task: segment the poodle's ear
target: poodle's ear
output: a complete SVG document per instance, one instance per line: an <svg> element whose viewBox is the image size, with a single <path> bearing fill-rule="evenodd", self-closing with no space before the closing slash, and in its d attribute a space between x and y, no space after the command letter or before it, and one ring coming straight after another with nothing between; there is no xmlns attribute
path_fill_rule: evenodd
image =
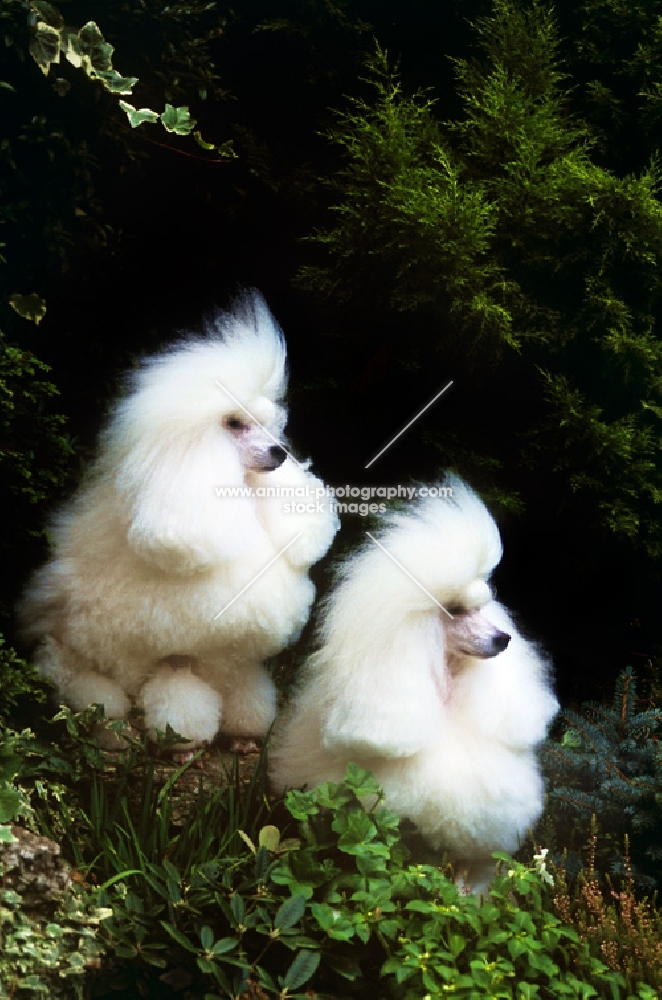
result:
<svg viewBox="0 0 662 1000"><path fill-rule="evenodd" d="M255 499L242 495L224 496L219 490L244 488L244 471L233 442L217 428L208 428L192 441L190 437L161 442L148 452L126 456L117 481L120 493L124 493L131 506L128 542L135 552L148 562L167 572L188 573L203 570L219 563L239 559L251 547L260 543L263 531L255 515Z"/></svg>
<svg viewBox="0 0 662 1000"><path fill-rule="evenodd" d="M422 615L412 621L380 624L365 622L360 651L356 650L354 637L347 647L358 652L349 663L346 656L338 658L328 645L317 656L321 658L330 655L330 663L322 666L321 677L326 683L329 708L322 736L325 748L367 756L395 757L411 755L433 744L441 736L447 679L444 664L443 629L434 616Z"/></svg>

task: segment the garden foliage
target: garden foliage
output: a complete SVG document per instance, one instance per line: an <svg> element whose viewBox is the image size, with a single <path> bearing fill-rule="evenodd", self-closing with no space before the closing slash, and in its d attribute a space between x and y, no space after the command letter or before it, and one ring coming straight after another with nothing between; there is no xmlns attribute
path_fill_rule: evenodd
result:
<svg viewBox="0 0 662 1000"><path fill-rule="evenodd" d="M466 469L469 449L475 452L472 464L509 470L509 483L521 481L521 465L533 471L565 509L595 511L605 533L633 540L652 556L662 553L659 424L662 413L662 351L655 327L662 248L662 211L658 198L658 169L654 162L637 175L620 177L594 162L590 129L571 112L570 81L565 74L554 17L544 5L497 0L490 15L476 21L477 57L455 60L458 90L465 114L450 122L439 121L429 94L404 94L397 71L380 48L367 64L373 97L356 99L338 117L329 137L342 153L342 164L331 181L333 221L314 235L321 261L302 268L301 282L325 296L356 306L367 297L409 317L407 329L414 328L419 369L471 357L475 377L484 379L487 372L519 388L520 407L501 399L477 439L472 424L454 432L452 413L440 442L446 464ZM412 355L411 332L400 347Z"/></svg>
<svg viewBox="0 0 662 1000"><path fill-rule="evenodd" d="M84 877L82 907L92 907L84 927L99 922L90 942L85 996L166 997L174 987L198 998L265 996L304 998L312 989L318 996L414 999L422 996L497 997L628 997L625 980L582 941L578 931L555 916L542 854L529 866L500 855L495 861L501 871L487 900L463 895L440 867L412 863L400 834L398 817L381 807L382 792L370 774L350 764L344 783L323 785L311 792L289 792L282 807L269 807L264 796L264 762L245 787L237 775L211 789L202 774L184 791L181 778L196 774L195 759L164 772L163 760L138 739L109 757L98 750L93 735L103 717L97 709L78 715L64 709L54 722L60 729L56 745L39 744L26 733L5 736L9 765L4 778L17 789L16 810L45 833L56 837ZM42 952L56 931L52 927L35 931ZM13 925L21 929L20 901L14 900ZM61 914L64 939L71 940L72 924ZM35 952L29 974L39 975L37 967L45 954ZM635 995L649 998L643 975ZM171 749L176 735L169 734L158 750ZM16 975L14 951L5 964ZM62 954L61 972L69 974L68 958Z"/></svg>
<svg viewBox="0 0 662 1000"><path fill-rule="evenodd" d="M624 835L630 836L634 863L632 871L635 879L651 888L659 884L662 856L660 837L662 830L662 755L660 751L660 733L662 729L662 710L657 706L641 708L637 703L636 676L631 667L619 674L611 706L589 701L578 711L567 709L560 714L561 738L548 740L543 749L543 762L548 784L548 807L559 846L577 850L594 815L598 817L601 831L601 865L605 862L613 875L622 876L625 870L621 849Z"/></svg>

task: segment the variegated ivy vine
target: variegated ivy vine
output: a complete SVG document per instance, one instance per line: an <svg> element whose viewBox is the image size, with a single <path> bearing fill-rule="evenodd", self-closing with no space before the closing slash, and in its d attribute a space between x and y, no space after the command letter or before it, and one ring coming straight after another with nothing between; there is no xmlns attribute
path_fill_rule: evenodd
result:
<svg viewBox="0 0 662 1000"><path fill-rule="evenodd" d="M112 67L113 46L105 40L101 31L95 21L89 21L79 29L66 26L60 11L53 5L43 0L31 0L28 5L28 16L31 35L30 44L30 53L46 77L52 65L60 62L61 54L73 66L83 70L90 79L100 81L107 91L122 96L130 95L138 79L134 77L124 77ZM145 123L161 122L166 131L182 135L189 135L195 129L196 121L191 117L188 106L175 107L167 103L163 112L159 113L148 108L137 109L126 101L120 100L118 105L126 114L132 129ZM194 132L194 138L203 149L217 152L224 157L231 158L235 156L230 141L219 146L204 141L199 132Z"/></svg>

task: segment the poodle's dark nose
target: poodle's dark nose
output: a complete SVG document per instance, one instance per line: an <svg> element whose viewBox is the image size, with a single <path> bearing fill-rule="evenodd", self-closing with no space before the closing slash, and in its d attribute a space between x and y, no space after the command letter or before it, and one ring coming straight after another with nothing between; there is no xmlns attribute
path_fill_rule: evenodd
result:
<svg viewBox="0 0 662 1000"><path fill-rule="evenodd" d="M492 640L495 651L495 655L505 650L509 643L511 638L512 637L508 634L499 630L494 636Z"/></svg>
<svg viewBox="0 0 662 1000"><path fill-rule="evenodd" d="M269 449L269 464L274 469L279 467L285 460L287 456L286 450L281 445L272 445Z"/></svg>

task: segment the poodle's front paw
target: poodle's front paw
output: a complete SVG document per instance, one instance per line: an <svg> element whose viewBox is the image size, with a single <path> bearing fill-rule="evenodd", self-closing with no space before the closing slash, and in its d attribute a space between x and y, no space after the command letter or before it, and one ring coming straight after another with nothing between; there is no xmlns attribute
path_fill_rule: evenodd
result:
<svg viewBox="0 0 662 1000"><path fill-rule="evenodd" d="M219 693L186 668L163 667L143 686L137 703L145 710L145 724L150 734L156 730L165 731L167 724L180 735L196 745L213 740L221 724L222 699Z"/></svg>
<svg viewBox="0 0 662 1000"><path fill-rule="evenodd" d="M314 515L305 516L297 515L291 520L291 528L294 537L299 536L287 551L287 559L294 568L301 569L311 566L321 559L329 549L338 527L336 519L327 513L317 515L316 520Z"/></svg>

